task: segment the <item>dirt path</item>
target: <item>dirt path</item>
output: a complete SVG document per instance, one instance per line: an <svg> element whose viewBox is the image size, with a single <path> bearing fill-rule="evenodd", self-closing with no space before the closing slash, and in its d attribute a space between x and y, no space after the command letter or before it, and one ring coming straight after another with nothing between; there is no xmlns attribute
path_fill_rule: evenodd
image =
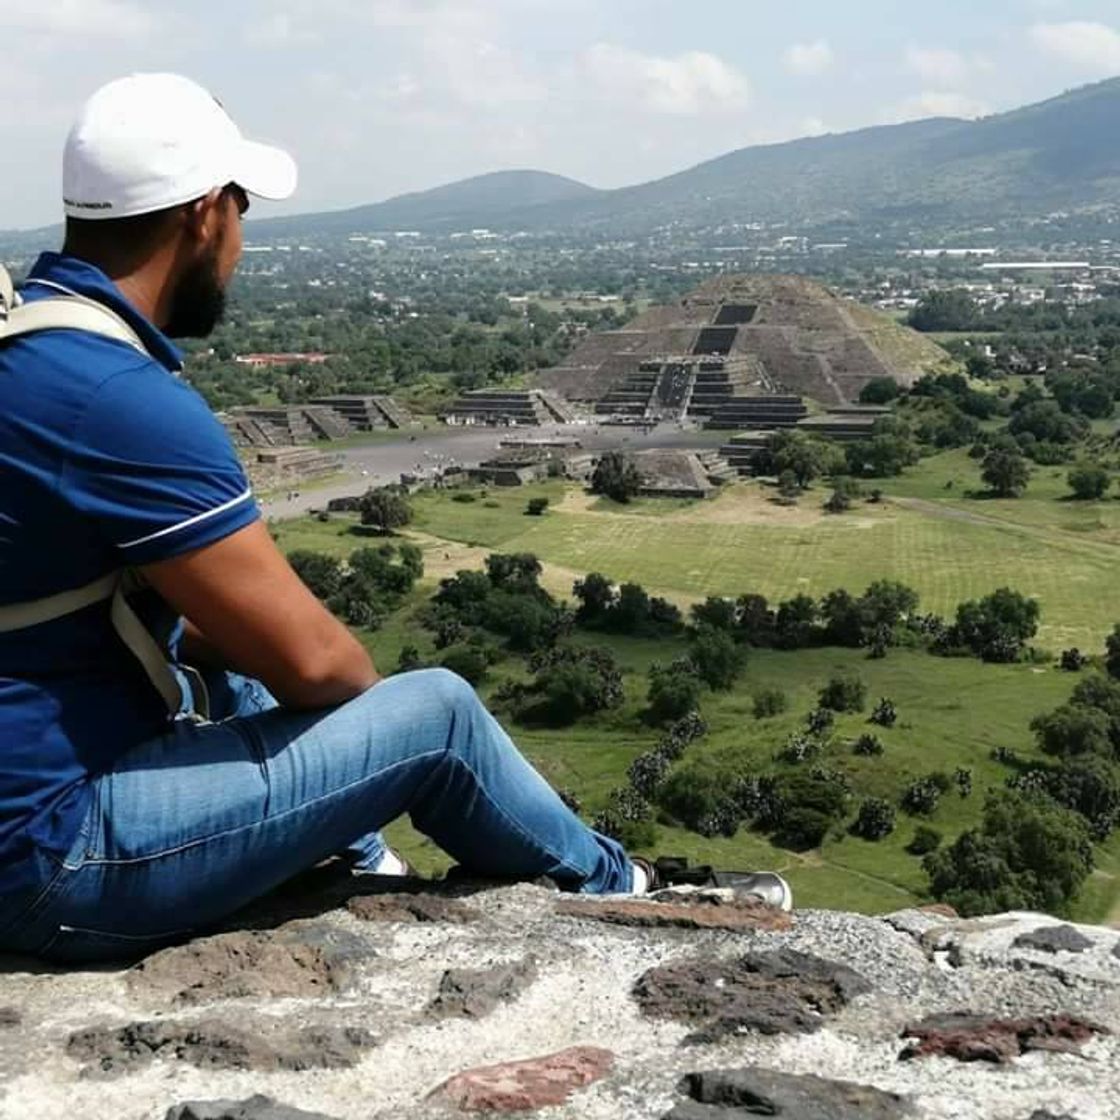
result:
<svg viewBox="0 0 1120 1120"><path fill-rule="evenodd" d="M958 521L982 526L1030 532L1030 527L1013 522L919 498L892 497L888 500L894 505L937 518Z"/></svg>

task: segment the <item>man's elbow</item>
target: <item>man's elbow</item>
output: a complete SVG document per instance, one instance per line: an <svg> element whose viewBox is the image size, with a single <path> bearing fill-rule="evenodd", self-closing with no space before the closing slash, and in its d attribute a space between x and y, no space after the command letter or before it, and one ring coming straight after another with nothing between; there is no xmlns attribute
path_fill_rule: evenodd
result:
<svg viewBox="0 0 1120 1120"><path fill-rule="evenodd" d="M285 706L314 709L338 705L356 697L377 683L379 679L367 652L355 641L350 649L328 649L305 652L291 663L283 674L284 680L278 683L277 697Z"/></svg>

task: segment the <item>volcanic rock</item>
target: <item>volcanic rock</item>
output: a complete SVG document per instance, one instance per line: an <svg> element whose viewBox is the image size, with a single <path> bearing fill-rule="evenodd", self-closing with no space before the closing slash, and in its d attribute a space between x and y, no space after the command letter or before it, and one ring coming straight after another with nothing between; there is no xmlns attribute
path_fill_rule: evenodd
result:
<svg viewBox="0 0 1120 1120"><path fill-rule="evenodd" d="M537 978L536 962L530 957L523 961L498 965L485 969L451 969L444 972L436 995L428 1007L428 1013L437 1018L454 1017L477 1019L489 1014L500 1004L512 1001Z"/></svg>
<svg viewBox="0 0 1120 1120"><path fill-rule="evenodd" d="M982 1061L1004 1064L1029 1051L1038 1050L1078 1053L1081 1045L1094 1036L1109 1033L1105 1028L1075 1016L1064 1014L1018 1019L1003 1019L968 1013L950 1013L930 1016L905 1028L902 1036L914 1038L900 1054L901 1060L934 1055L953 1057L965 1062Z"/></svg>

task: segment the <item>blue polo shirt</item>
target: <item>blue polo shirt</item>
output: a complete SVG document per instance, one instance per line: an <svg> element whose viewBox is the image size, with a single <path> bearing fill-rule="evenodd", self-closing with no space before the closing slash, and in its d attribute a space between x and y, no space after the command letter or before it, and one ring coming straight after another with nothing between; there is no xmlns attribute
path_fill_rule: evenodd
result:
<svg viewBox="0 0 1120 1120"><path fill-rule="evenodd" d="M100 301L125 318L147 347L150 357L123 343L75 330L48 330L0 344L0 605L31 601L82 586L123 567L163 560L217 541L255 521L260 514L229 438L200 395L178 378L182 357L173 344L139 313L99 269L74 257L48 252L39 258L21 292L30 301L69 291ZM108 603L33 628L0 634L0 913L4 898L40 885L74 843L89 803L91 778L107 771L132 748L169 727L163 702L110 624ZM150 591L136 609L151 627L168 611Z"/></svg>

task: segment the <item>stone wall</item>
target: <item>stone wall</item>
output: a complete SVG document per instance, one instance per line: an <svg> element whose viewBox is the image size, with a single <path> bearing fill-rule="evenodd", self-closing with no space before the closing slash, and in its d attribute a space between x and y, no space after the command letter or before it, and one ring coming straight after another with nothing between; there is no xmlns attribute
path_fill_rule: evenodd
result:
<svg viewBox="0 0 1120 1120"><path fill-rule="evenodd" d="M646 900L565 897L542 885L426 884L416 880L356 879L328 868L241 916L228 930L162 951L133 967L56 973L17 959L0 960L0 1115L7 1120L314 1120L433 1120L466 1111L538 1113L543 1120L724 1120L761 1114L800 1120L1044 1120L1111 1120L1120 1114L1120 1044L1110 1030L1120 1023L1120 934L1021 913L965 922L939 912L907 911L881 918L809 910L787 915L727 892L677 890Z"/></svg>

